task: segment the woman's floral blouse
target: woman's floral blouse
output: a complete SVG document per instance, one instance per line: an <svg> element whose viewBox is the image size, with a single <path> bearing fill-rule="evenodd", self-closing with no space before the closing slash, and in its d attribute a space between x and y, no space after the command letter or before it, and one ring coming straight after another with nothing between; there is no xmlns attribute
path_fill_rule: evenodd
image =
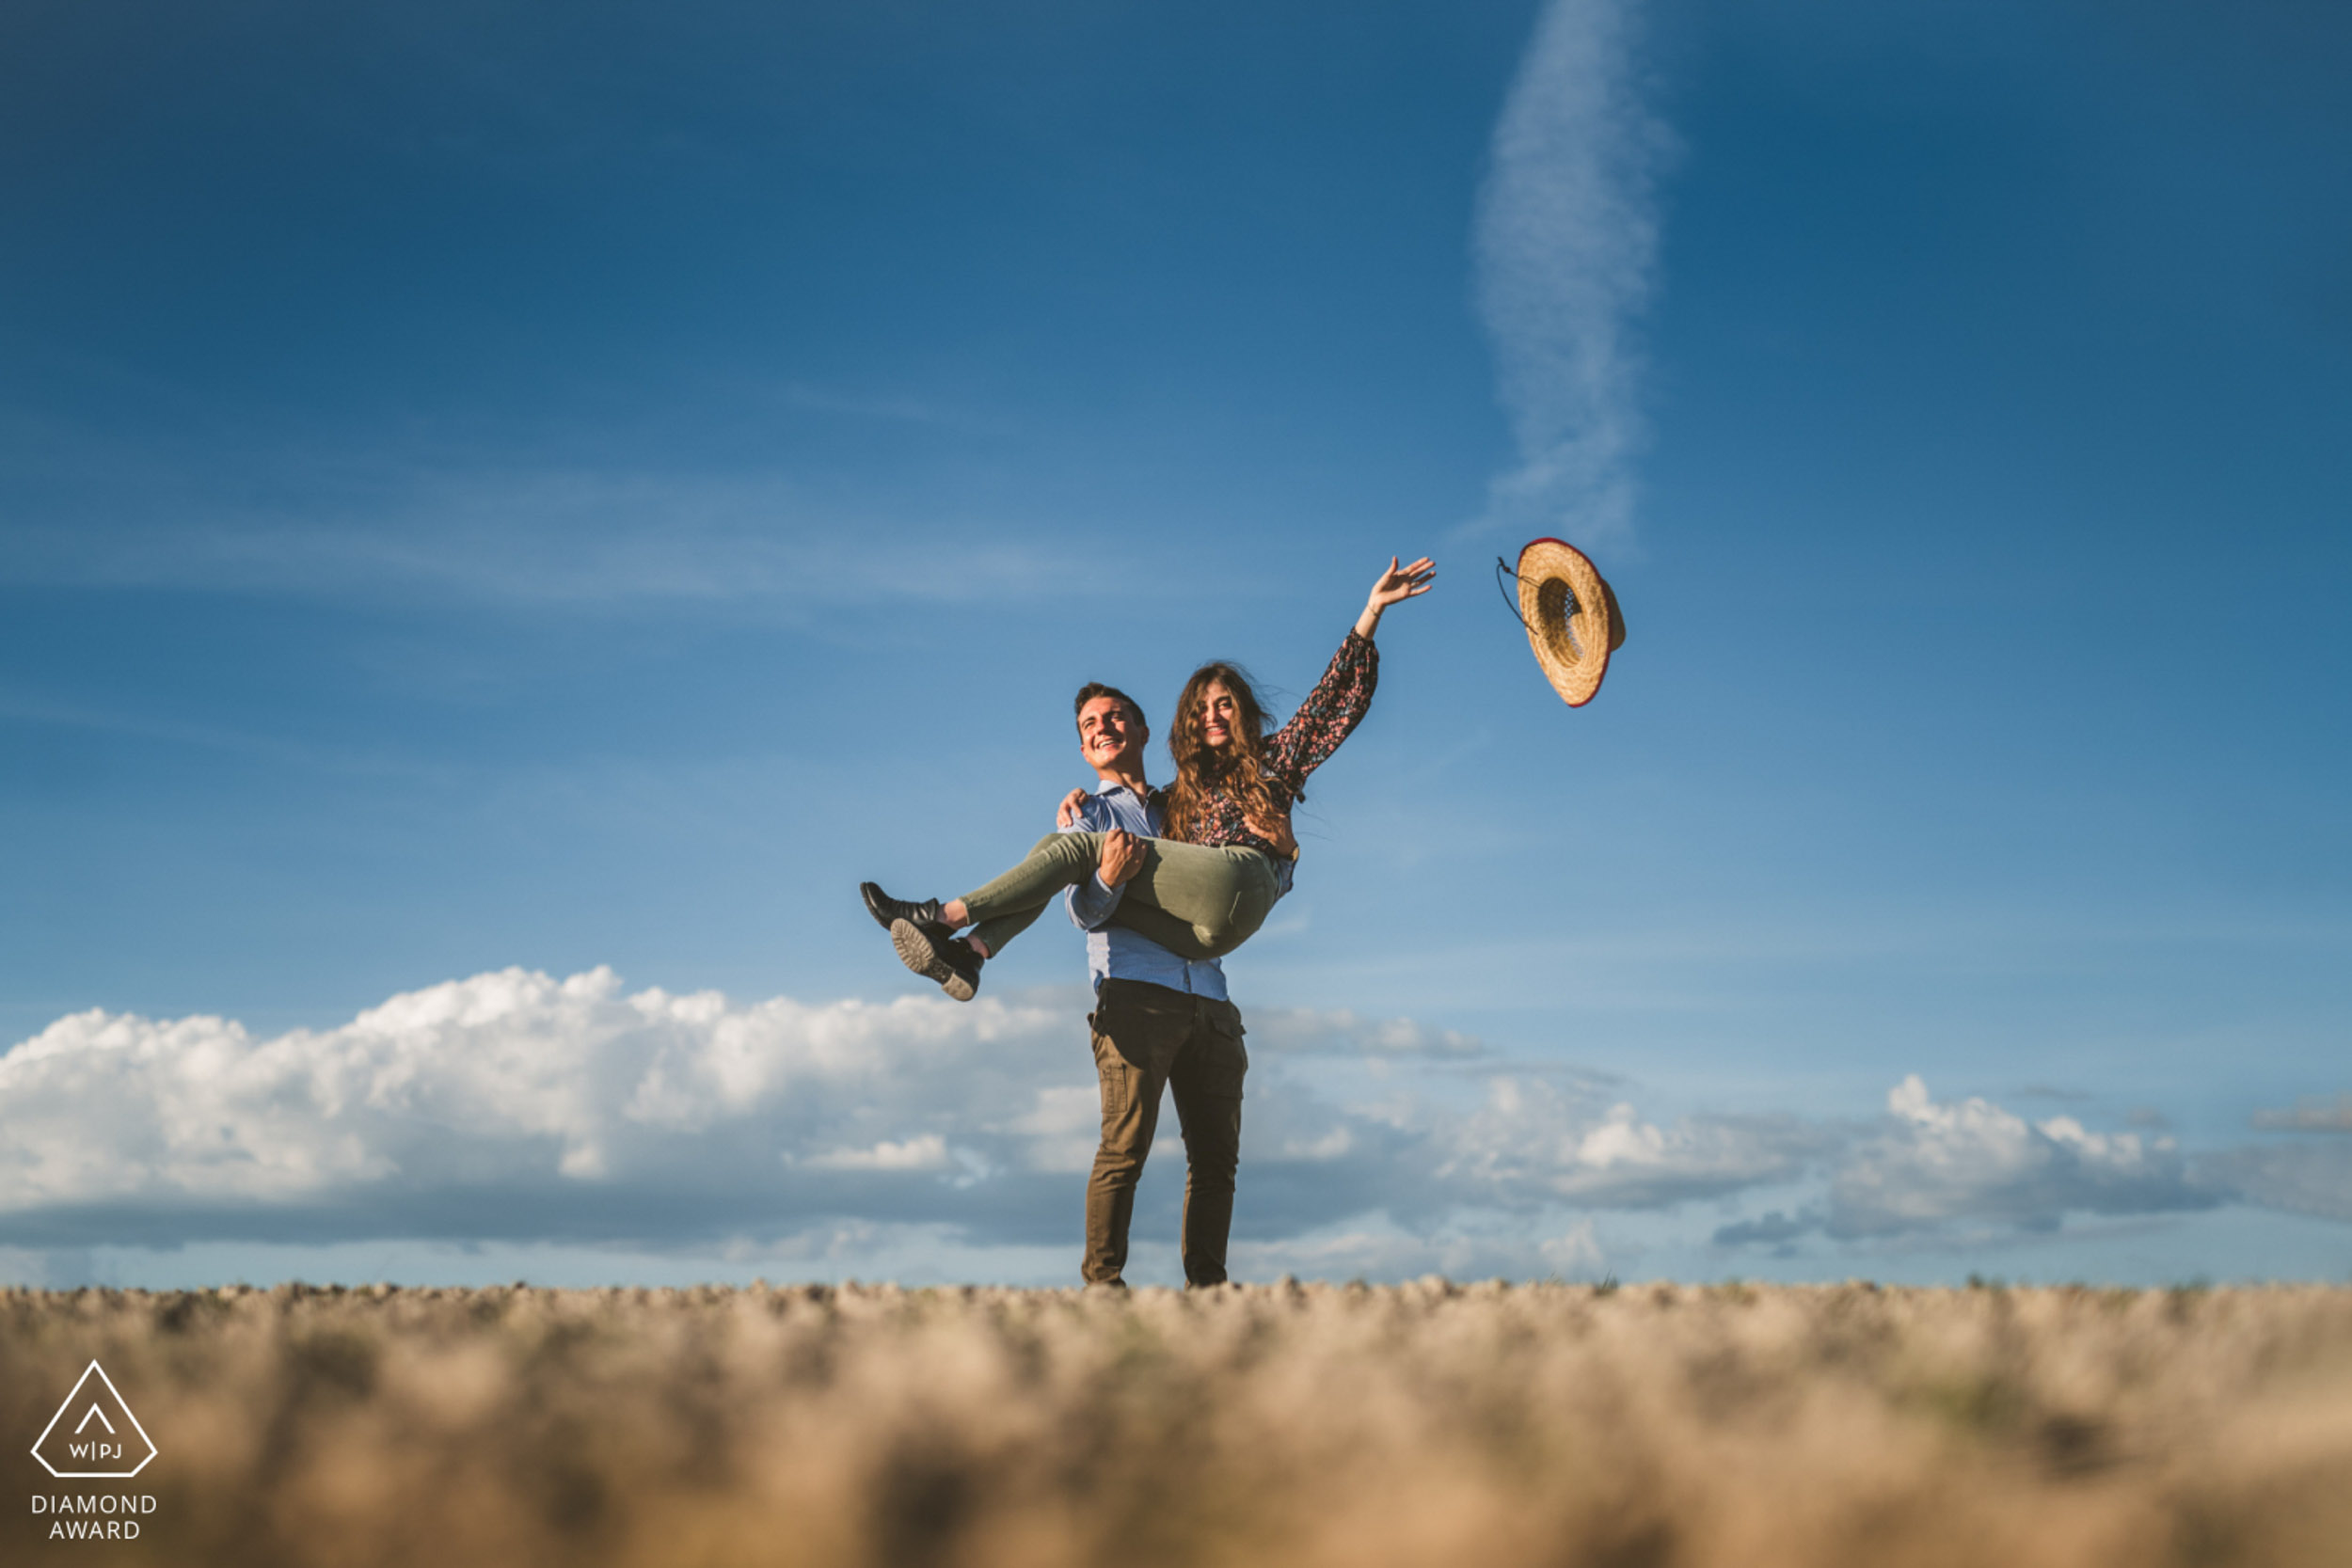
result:
<svg viewBox="0 0 2352 1568"><path fill-rule="evenodd" d="M1379 657L1375 642L1350 630L1321 679L1286 724L1265 739L1267 777L1284 804L1302 797L1305 779L1336 751L1365 715L1376 685ZM1282 858L1274 846L1247 829L1242 804L1228 788L1211 792L1189 838L1204 846L1255 847L1278 859Z"/></svg>

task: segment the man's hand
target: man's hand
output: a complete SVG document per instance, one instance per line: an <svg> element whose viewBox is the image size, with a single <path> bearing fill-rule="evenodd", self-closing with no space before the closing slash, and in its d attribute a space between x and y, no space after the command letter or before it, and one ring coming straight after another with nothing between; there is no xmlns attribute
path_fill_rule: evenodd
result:
<svg viewBox="0 0 2352 1568"><path fill-rule="evenodd" d="M1088 791L1073 788L1064 797L1057 809L1057 829L1068 830L1076 823L1083 803L1088 798Z"/></svg>
<svg viewBox="0 0 2352 1568"><path fill-rule="evenodd" d="M1278 853L1286 859L1296 861L1298 854L1298 846L1295 837L1289 814L1285 813L1271 817L1250 816L1245 819L1246 825L1251 833L1274 846Z"/></svg>
<svg viewBox="0 0 2352 1568"><path fill-rule="evenodd" d="M1114 829L1105 835L1098 867L1098 875L1105 886L1118 887L1132 879L1142 868L1146 852L1144 841L1124 830Z"/></svg>

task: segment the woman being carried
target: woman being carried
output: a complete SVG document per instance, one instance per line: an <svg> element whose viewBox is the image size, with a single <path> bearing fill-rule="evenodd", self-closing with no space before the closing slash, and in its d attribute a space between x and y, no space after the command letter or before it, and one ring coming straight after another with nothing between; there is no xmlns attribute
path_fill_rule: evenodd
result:
<svg viewBox="0 0 2352 1568"><path fill-rule="evenodd" d="M1230 665L1215 662L1195 672L1180 698L1169 744L1178 773L1165 799L1167 836L1144 840L1141 867L1125 882L1115 920L1187 959L1221 958L1255 932L1290 884L1290 863L1297 854L1288 817L1308 775L1329 757L1365 714L1376 682L1377 652L1373 640L1385 608L1428 591L1435 573L1425 557L1403 567L1392 558L1325 674L1290 721L1273 733L1247 676ZM938 982L958 1001L974 996L981 964L1037 917L1056 895L1095 874L1107 834L1066 832L1046 836L1021 863L961 899L911 902L891 898L872 882L861 885L868 911L889 930L906 967Z"/></svg>

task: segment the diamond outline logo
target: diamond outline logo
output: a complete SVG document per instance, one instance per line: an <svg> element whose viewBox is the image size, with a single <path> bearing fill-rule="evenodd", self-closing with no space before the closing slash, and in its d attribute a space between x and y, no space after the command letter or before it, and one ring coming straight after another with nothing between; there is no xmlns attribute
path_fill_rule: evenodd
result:
<svg viewBox="0 0 2352 1568"><path fill-rule="evenodd" d="M55 1479L128 1479L135 1476L157 1456L159 1450L99 1362L93 1359L62 1402L30 1450ZM94 1373L147 1449L146 1456L129 1469L60 1471L41 1450L60 1420L65 1418L82 1394ZM111 1431L112 1425L93 1398L90 1408ZM80 1426L87 1426L90 1417L86 1413Z"/></svg>

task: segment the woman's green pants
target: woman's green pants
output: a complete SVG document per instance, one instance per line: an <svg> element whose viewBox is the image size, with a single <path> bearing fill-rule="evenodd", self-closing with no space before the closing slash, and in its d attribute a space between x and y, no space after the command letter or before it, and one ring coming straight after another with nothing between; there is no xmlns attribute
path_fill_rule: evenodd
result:
<svg viewBox="0 0 2352 1568"><path fill-rule="evenodd" d="M1279 894L1272 860L1257 848L1205 847L1169 839L1145 838L1142 866L1125 885L1113 920L1189 960L1217 959L1237 947L1260 927ZM1022 863L961 899L977 928L972 934L993 954L1033 921L1061 890L1077 885L1095 874L1106 834L1098 831L1047 834Z"/></svg>

